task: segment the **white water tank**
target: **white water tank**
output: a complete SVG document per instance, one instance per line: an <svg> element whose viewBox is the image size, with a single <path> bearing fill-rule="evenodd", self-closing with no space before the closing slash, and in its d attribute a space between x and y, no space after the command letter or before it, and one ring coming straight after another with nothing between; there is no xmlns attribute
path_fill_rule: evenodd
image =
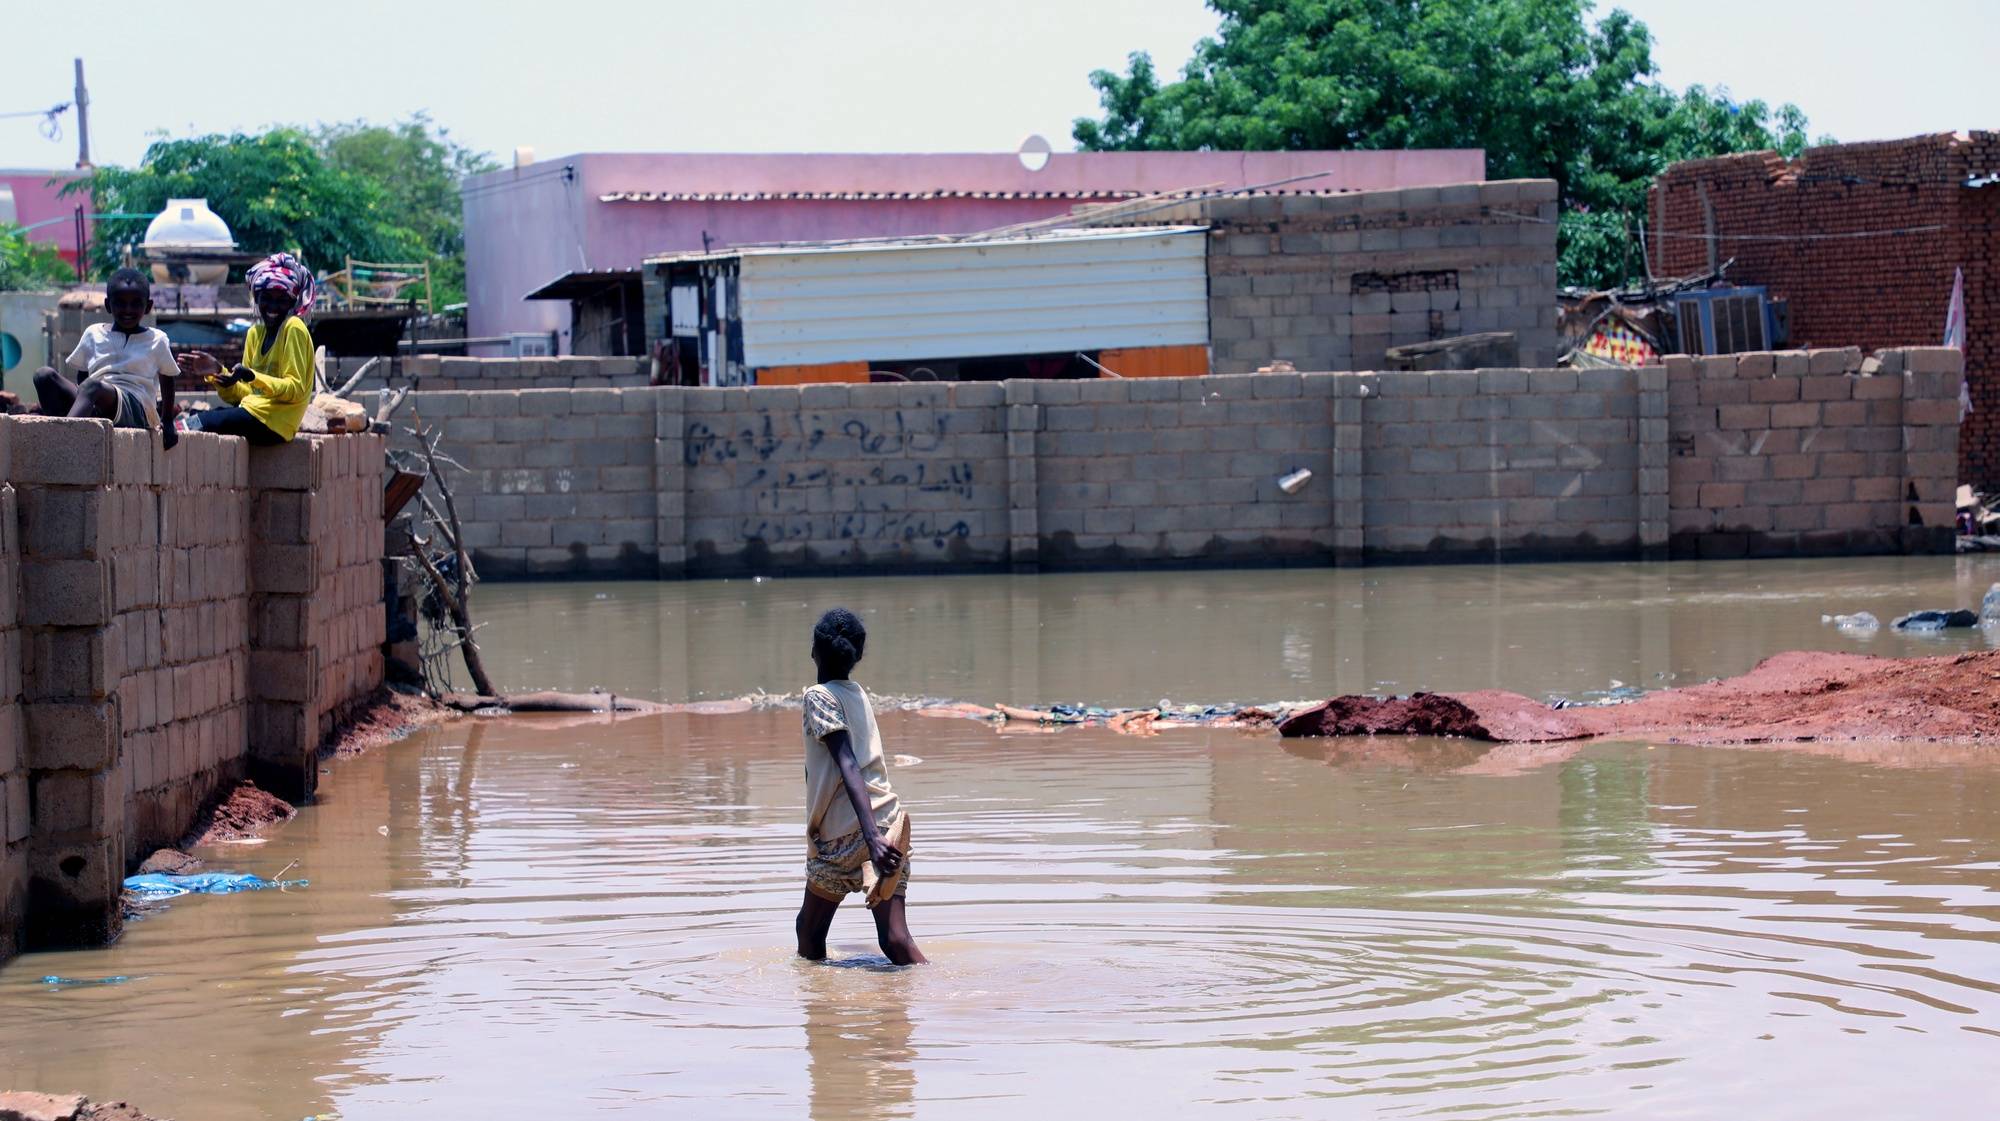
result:
<svg viewBox="0 0 2000 1121"><path fill-rule="evenodd" d="M211 250L226 252L236 248L232 234L226 223L210 209L205 199L169 199L165 208L148 226L142 247L149 255L189 250ZM227 278L227 263L191 265L184 276L176 276L168 265L157 263L152 266L154 281L161 283L179 282L218 286Z"/></svg>

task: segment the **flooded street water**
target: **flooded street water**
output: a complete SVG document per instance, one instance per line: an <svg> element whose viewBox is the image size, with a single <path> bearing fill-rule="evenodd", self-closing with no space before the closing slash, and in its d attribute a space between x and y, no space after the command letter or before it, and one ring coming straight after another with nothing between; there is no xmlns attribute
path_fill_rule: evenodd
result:
<svg viewBox="0 0 2000 1121"><path fill-rule="evenodd" d="M909 915L933 967L888 969L859 906L842 908L825 966L791 956L804 844L797 713L469 720L328 768L320 801L263 843L203 853L226 868L310 878L305 889L178 901L101 951L24 957L0 968L0 1083L126 1098L169 1118L639 1116L983 1118L1210 1114L1231 1117L1972 1117L1990 1114L2000 1033L2000 753L1925 744L1770 750L1631 744L1492 749L1459 741L1304 741L1198 728L1133 739L1098 729L1000 735L984 724L891 712L882 725L915 829ZM1783 647L1943 652L1985 642L1977 631L1931 642L1882 634L1866 644L1818 624L1819 612L1975 604L2000 565L1888 560L1732 566L1605 566L485 587L490 662L513 687L601 687L667 700L799 687L811 615L837 599L868 613L872 645L859 677L879 693L1015 701L1254 700L1372 688L1505 686L1538 695L1733 673Z"/></svg>
<svg viewBox="0 0 2000 1121"><path fill-rule="evenodd" d="M1928 607L1973 607L2000 574L2000 553L1992 557L1280 570L486 586L477 595L491 669L514 688L603 689L630 696L680 701L801 689L811 623L828 605L849 605L883 638L869 649L866 679L877 694L1019 704L1277 701L1358 692L1506 688L1532 695L1579 695L1619 682L1650 689L1742 673L1767 655L1789 649L1828 649L1898 656L1949 653L2000 642L2000 632L1894 633L1886 626L1897 615ZM1872 636L1851 636L1821 622L1822 614L1877 614L1884 627Z"/></svg>

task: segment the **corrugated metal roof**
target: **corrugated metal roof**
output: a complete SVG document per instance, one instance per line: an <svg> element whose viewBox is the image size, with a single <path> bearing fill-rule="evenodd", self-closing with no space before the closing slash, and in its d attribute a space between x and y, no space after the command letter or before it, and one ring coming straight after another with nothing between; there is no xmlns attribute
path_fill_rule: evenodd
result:
<svg viewBox="0 0 2000 1121"><path fill-rule="evenodd" d="M771 248L742 251L739 281L745 364L754 367L842 362L966 358L1144 346L1199 345L1208 342L1206 240L1196 228L1061 231L1059 236L959 242L896 242Z"/></svg>
<svg viewBox="0 0 2000 1121"><path fill-rule="evenodd" d="M789 255L904 250L931 250L976 245L1028 244L1055 241L1104 241L1157 235L1207 232L1206 225L1168 226L1047 227L1030 232L915 235L753 244L703 250L676 251L647 257L642 264L649 266L667 263L724 259L773 254Z"/></svg>
<svg viewBox="0 0 2000 1121"><path fill-rule="evenodd" d="M613 283L640 280L643 274L639 268L605 268L568 271L522 297L527 300L548 299L574 299L602 289Z"/></svg>
<svg viewBox="0 0 2000 1121"><path fill-rule="evenodd" d="M935 200L942 199L1025 200L1060 200L1124 199L1140 197L1139 192L1117 190L1018 191L954 189L938 189L926 191L839 191L679 192L675 191L615 192L599 195L599 201L604 203L655 202L866 201Z"/></svg>
<svg viewBox="0 0 2000 1121"><path fill-rule="evenodd" d="M923 191L867 191L857 190L705 192L697 191L625 191L600 194L600 203L816 201L894 201L952 199L1010 200L1124 200L1147 197L1147 193L1129 190L1066 190L1052 191L939 189ZM1237 196L1328 196L1354 192L1349 190L1267 188L1235 191ZM1162 199L1201 196L1201 192L1162 192Z"/></svg>

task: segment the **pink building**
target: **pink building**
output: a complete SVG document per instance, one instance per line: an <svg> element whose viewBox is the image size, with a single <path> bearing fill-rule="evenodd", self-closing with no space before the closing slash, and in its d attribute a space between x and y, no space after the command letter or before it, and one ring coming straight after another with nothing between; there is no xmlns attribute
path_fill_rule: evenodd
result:
<svg viewBox="0 0 2000 1121"><path fill-rule="evenodd" d="M473 177L461 184L467 254L469 335L479 339L523 332L557 332L562 353L572 352L571 305L560 298L528 300L529 293L580 298L593 287L629 284L636 303L639 267L646 257L667 252L771 242L969 232L1057 216L1084 204L1113 202L1158 192L1271 186L1276 191L1370 190L1483 181L1485 160L1481 150L1393 151L1058 153L1033 172L1012 154L579 154ZM592 339L585 352L607 353L602 340Z"/></svg>
<svg viewBox="0 0 2000 1121"><path fill-rule="evenodd" d="M78 246L73 215L78 204L92 210L88 195L60 196L61 189L81 174L74 170L0 169L0 225L28 226L56 219L70 219L51 222L30 232L29 239L55 246L66 261L75 264Z"/></svg>

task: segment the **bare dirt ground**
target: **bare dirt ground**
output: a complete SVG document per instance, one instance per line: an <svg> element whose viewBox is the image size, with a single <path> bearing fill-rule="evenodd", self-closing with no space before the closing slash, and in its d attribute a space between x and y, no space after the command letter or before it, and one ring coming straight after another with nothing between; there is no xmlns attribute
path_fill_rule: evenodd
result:
<svg viewBox="0 0 2000 1121"><path fill-rule="evenodd" d="M1704 744L1922 741L1979 744L2000 742L2000 650L1933 658L1900 659L1822 652L1789 652L1767 659L1745 675L1691 687L1660 691L1630 703L1557 709L1517 694L1494 691L1416 696L1402 700L1342 696L1292 715L1280 727L1287 737L1402 734L1455 735L1501 743L1549 743L1587 739L1649 738L1675 743Z"/></svg>

